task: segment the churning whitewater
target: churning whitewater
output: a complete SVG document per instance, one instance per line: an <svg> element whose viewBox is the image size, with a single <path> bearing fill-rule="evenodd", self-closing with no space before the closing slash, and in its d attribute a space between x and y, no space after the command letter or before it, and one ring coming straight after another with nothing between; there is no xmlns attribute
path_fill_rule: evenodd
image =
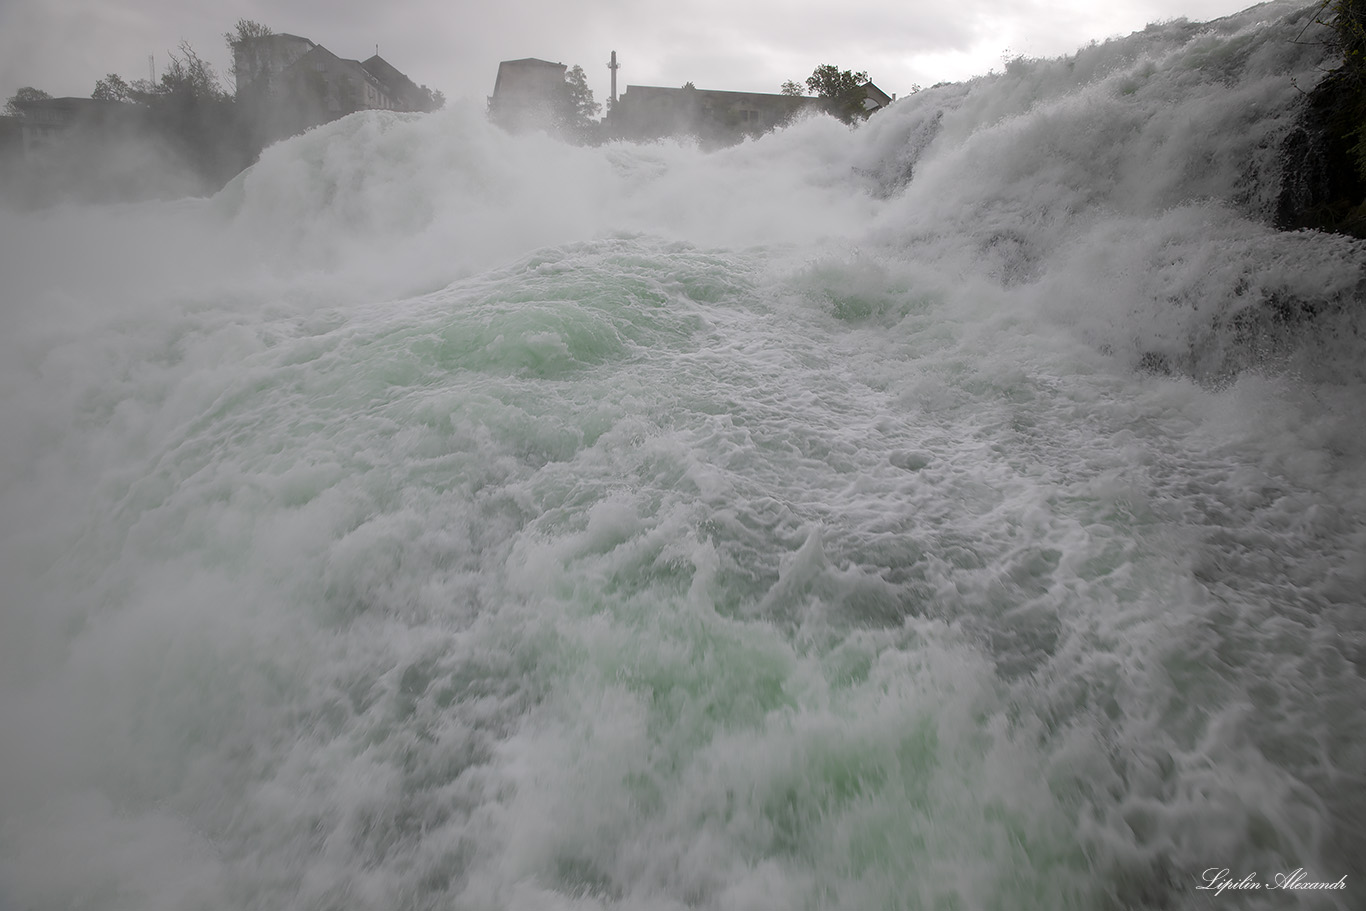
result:
<svg viewBox="0 0 1366 911"><path fill-rule="evenodd" d="M682 144L580 148L497 131L471 106L424 116L358 114L274 147L225 190L209 200L0 215L4 346L1 360L0 909L575 909L921 909L1360 908L1366 905L1366 469L1361 242L1269 226L1282 179L1278 150L1330 56L1310 11L1277 2L1208 25L1183 21L903 99L853 131L826 117L711 155ZM1328 890L1274 888L1293 871ZM1260 889L1209 889L1221 872Z"/></svg>

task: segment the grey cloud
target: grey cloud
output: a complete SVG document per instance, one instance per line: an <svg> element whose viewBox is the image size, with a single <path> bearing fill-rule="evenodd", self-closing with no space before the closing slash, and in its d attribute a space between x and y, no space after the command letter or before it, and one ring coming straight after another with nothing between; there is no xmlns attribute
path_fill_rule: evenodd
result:
<svg viewBox="0 0 1366 911"><path fill-rule="evenodd" d="M889 91L905 92L912 83L965 78L999 66L1004 51L1045 56L1067 53L1091 41L1142 28L1149 21L1180 16L1205 20L1248 5L1234 0L1159 0L1101 5L1077 0L963 0L947 10L939 4L851 1L831 17L829 3L709 0L683 5L663 0L603 0L569 4L537 0L497 4L451 4L446 0L394 0L380 8L357 0L253 0L229 6L213 0L3 0L0 4L0 90L6 97L21 85L32 84L56 94L88 94L98 78L111 71L136 79L146 74L146 54L163 55L186 39L228 79L229 63L221 35L243 16L280 30L304 35L345 57L368 57L378 42L381 54L417 81L480 105L491 91L499 59L536 56L583 66L599 101L608 94L607 55L614 49L622 56L622 83L674 85L690 79L700 86L774 91L784 79L801 79L821 62L867 71ZM970 69L937 73L930 68L950 60Z"/></svg>

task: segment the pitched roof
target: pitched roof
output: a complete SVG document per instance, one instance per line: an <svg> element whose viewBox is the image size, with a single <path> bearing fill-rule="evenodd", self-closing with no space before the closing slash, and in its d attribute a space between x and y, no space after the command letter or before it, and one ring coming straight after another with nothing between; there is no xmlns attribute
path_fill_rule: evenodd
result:
<svg viewBox="0 0 1366 911"><path fill-rule="evenodd" d="M883 106L893 101L892 97L875 85L872 81L868 81L861 86L865 91L865 97L872 99L878 102L879 106Z"/></svg>
<svg viewBox="0 0 1366 911"><path fill-rule="evenodd" d="M361 66L387 86L391 91L411 99L411 103L417 103L420 99L421 92L418 86L408 77L377 54L366 60L361 62Z"/></svg>

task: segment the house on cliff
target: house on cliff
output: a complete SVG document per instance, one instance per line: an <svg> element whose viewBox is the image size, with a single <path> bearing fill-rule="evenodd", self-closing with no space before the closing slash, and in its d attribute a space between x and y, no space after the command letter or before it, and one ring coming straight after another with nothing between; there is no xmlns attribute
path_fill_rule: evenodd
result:
<svg viewBox="0 0 1366 911"><path fill-rule="evenodd" d="M733 144L784 125L803 113L830 109L829 99L810 96L699 89L690 83L681 88L629 85L619 99L616 93L617 60L615 50L608 66L612 73L612 88L607 116L600 125L592 121L591 142L600 138L648 141L675 135L694 136L706 146L716 147ZM555 129L574 117L574 107L565 64L534 58L501 61L493 93L488 99L489 120L509 130ZM840 99L844 106L854 106L853 116L866 116L895 100L870 82L859 87L857 97Z"/></svg>
<svg viewBox="0 0 1366 911"><path fill-rule="evenodd" d="M623 95L612 105L605 123L607 134L617 138L640 141L656 139L672 135L691 135L708 145L727 145L757 136L788 123L802 113L827 110L827 99L809 96L697 89L690 84L681 88L629 85ZM857 101L866 116L890 103L894 99L870 82L860 87L860 96Z"/></svg>
<svg viewBox="0 0 1366 911"><path fill-rule="evenodd" d="M47 205L58 201L117 202L197 194L208 189L187 159L187 150L157 111L143 104L91 98L65 97L15 101L16 116L0 118L8 122L0 133L0 182L0 200L24 206Z"/></svg>
<svg viewBox="0 0 1366 911"><path fill-rule="evenodd" d="M243 39L233 49L238 104L251 109L269 137L277 138L363 110L431 111L440 105L436 94L418 85L377 54L363 62L339 56L306 38L285 33Z"/></svg>
<svg viewBox="0 0 1366 911"><path fill-rule="evenodd" d="M407 76L377 54L361 62L360 66L383 87L394 110L407 111L430 111L439 106L433 92L426 87L417 85Z"/></svg>
<svg viewBox="0 0 1366 911"><path fill-rule="evenodd" d="M236 42L233 47L234 57L235 91L239 100L252 94L263 95L270 94L279 76L287 69L316 46L310 39L289 34L273 34L249 38Z"/></svg>
<svg viewBox="0 0 1366 911"><path fill-rule="evenodd" d="M25 160L38 160L77 136L90 143L107 142L114 138L124 138L146 130L146 111L139 106L122 102L76 97L46 98L15 102L18 113L14 120L17 127L19 148Z"/></svg>
<svg viewBox="0 0 1366 911"><path fill-rule="evenodd" d="M0 163L15 159L21 156L23 143L22 126L20 118L16 116L0 115Z"/></svg>
<svg viewBox="0 0 1366 911"><path fill-rule="evenodd" d="M606 121L606 132L613 137L639 141L656 139L673 135L692 135L709 144L727 144L764 133L789 122L801 113L821 109L821 98L761 93L697 89L690 85L680 88L628 85L625 92L612 106Z"/></svg>
<svg viewBox="0 0 1366 911"><path fill-rule="evenodd" d="M524 58L500 62L493 95L488 98L488 116L495 123L511 131L535 129L552 129L564 112L568 99L566 80L567 65L534 58Z"/></svg>
<svg viewBox="0 0 1366 911"><path fill-rule="evenodd" d="M895 96L887 94L870 81L859 87L862 94L861 103L866 116L885 107L895 100Z"/></svg>

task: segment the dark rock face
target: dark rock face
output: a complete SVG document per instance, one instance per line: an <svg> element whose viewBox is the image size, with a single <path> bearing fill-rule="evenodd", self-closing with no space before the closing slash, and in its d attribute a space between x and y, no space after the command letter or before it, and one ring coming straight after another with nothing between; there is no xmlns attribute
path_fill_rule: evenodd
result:
<svg viewBox="0 0 1366 911"><path fill-rule="evenodd" d="M1359 138L1354 133L1362 127L1364 89L1344 70L1338 70L1327 77L1310 93L1299 121L1281 145L1282 186L1277 205L1276 226L1288 230L1310 228L1366 236L1366 182L1362 179L1353 150Z"/></svg>

